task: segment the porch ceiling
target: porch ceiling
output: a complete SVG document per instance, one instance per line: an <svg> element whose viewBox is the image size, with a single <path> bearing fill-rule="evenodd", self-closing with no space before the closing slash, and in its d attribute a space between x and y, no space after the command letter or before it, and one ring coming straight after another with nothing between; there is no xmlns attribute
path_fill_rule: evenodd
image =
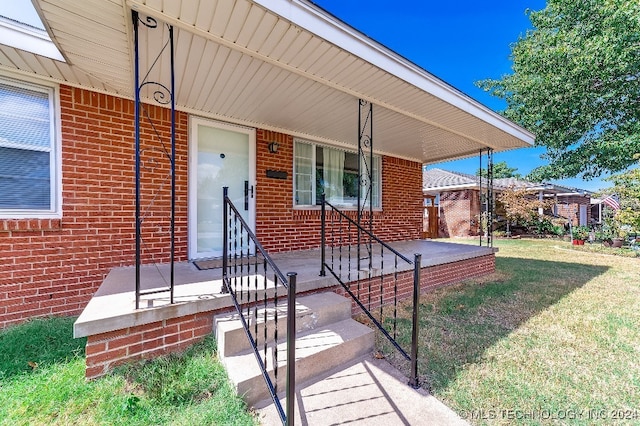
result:
<svg viewBox="0 0 640 426"><path fill-rule="evenodd" d="M357 98L366 99L374 104L374 150L426 163L477 154L481 148L490 147L498 151L531 145L534 139L532 134L505 119L403 58L364 36L306 0L58 0L34 0L51 36L67 60L67 64L0 45L0 66L122 96L133 98L133 53L131 8L174 26L175 50L176 105L179 109L196 114L260 128L270 129L325 142L349 146L357 145ZM141 65L143 70L159 49L160 37L142 37ZM160 81L166 76L156 75L150 79Z"/></svg>

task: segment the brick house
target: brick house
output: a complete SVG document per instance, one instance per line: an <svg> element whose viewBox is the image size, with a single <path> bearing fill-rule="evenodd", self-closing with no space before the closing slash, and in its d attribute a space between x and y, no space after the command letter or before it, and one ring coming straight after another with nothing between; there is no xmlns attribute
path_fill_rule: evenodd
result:
<svg viewBox="0 0 640 426"><path fill-rule="evenodd" d="M444 170L437 168L433 168L423 171L423 193L427 196L435 197L438 201L439 222L439 237L463 237L479 235L479 226L478 219L483 208L481 204L481 184L478 176ZM533 196L542 199L550 199L554 201L552 211L546 212L556 217L561 217L571 221L573 226L582 225L587 225L591 223L591 193L587 191L546 183L529 182L512 178L494 179L493 192L497 193L507 188L523 188ZM501 207L498 201L496 207L496 214L499 219L501 215Z"/></svg>
<svg viewBox="0 0 640 426"><path fill-rule="evenodd" d="M119 1L34 0L46 31L2 19L0 26L16 37L0 40L0 98L6 106L0 112L2 130L0 150L0 182L0 329L32 317L80 314L111 269L134 264L135 252L135 104L132 10L173 26L176 51L175 78L175 255L178 262L216 256L220 250L218 213L223 185L228 185L241 204L244 181L247 217L267 251L278 252L319 247L319 175L331 161L338 161L343 183L355 172L359 98L374 104L373 212L375 233L387 240L419 239L422 226L422 164L463 156L487 147L497 151L530 145L534 136L307 1L275 0L162 3L141 0ZM170 170L161 141L172 133L171 109L154 101L154 91L140 91L144 120L139 127L144 179L141 197L147 201L144 262L169 261L166 213L171 201L155 195L164 185ZM159 39L142 35L140 64L148 66ZM350 187L345 183L338 201L347 210L356 211ZM166 69L152 78L166 78Z"/></svg>

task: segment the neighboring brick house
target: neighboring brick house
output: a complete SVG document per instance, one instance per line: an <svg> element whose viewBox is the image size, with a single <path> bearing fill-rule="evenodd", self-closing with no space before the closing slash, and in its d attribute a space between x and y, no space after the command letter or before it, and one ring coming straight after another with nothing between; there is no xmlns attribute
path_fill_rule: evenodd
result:
<svg viewBox="0 0 640 426"><path fill-rule="evenodd" d="M423 191L425 195L435 196L438 201L439 223L439 237L463 237L479 235L479 224L478 220L483 209L481 205L481 184L478 176L457 172L448 171L436 168L423 171ZM582 225L587 225L591 223L591 203L590 192L574 188L570 188L548 183L539 183L529 182L513 178L494 179L493 190L495 194L507 188L520 188L525 189L535 197L554 200L552 211L548 213L554 216L570 219L573 226ZM499 202L497 201L495 214L498 219L503 213Z"/></svg>
<svg viewBox="0 0 640 426"><path fill-rule="evenodd" d="M0 128L0 169L9 170L0 174L0 328L34 317L79 314L111 269L135 263L134 84L134 54L131 9L175 26L176 68L151 77L161 78L176 71L175 164L176 191L175 244L176 261L216 256L221 224L211 212L218 212L223 181L243 169L231 191L246 181L252 195L247 201L248 218L267 251L290 251L320 246L319 175L336 156L345 187L339 203L355 215L355 206L346 183L354 175L359 98L374 104L374 231L385 240L419 239L422 225L422 163L459 157L489 146L497 151L531 145L534 136L305 0L222 1L212 8L205 2L181 2L181 8L136 0L34 0L47 31L0 20L4 29L37 41L23 45L0 39ZM145 261L165 262L169 259L166 214L170 204L166 198L155 198L156 190L164 185L170 168L158 137L167 138L171 129L171 110L153 102L154 93L141 91L143 109L154 125L143 121L139 128L145 178L141 196L151 205L146 212ZM144 66L160 41L142 36ZM242 165L226 167L232 159ZM241 145L247 152L235 153Z"/></svg>

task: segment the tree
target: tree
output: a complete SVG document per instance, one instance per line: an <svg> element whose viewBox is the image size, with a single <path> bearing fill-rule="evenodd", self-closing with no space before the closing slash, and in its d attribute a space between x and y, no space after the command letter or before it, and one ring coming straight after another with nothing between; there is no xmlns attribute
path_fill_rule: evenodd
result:
<svg viewBox="0 0 640 426"><path fill-rule="evenodd" d="M550 218L540 217L538 213L539 209L547 209L551 207L553 201L547 200L540 200L534 195L528 192L526 188L518 188L510 187L500 192L497 196L497 201L501 203L507 220L507 233L510 233L510 225L519 224L528 228L539 227L544 220L550 220Z"/></svg>
<svg viewBox="0 0 640 426"><path fill-rule="evenodd" d="M620 209L616 211L615 218L622 225L627 225L633 228L636 232L640 230L640 168L634 168L622 173L606 178L606 180L614 183L614 186L605 191L610 194L613 193L617 194L620 200ZM640 157L637 153L636 158Z"/></svg>
<svg viewBox="0 0 640 426"><path fill-rule="evenodd" d="M494 163L493 168L493 178L521 178L521 174L517 173L517 168L513 168L509 167L505 161ZM480 168L476 170L475 176L487 177L487 168Z"/></svg>
<svg viewBox="0 0 640 426"><path fill-rule="evenodd" d="M512 45L513 73L496 80L490 79L477 82L477 86L507 101L505 116L535 133L537 146L546 146L546 153L542 156L550 163L534 170L529 178L539 181L579 176L587 179L599 176L604 173L623 171L634 163L632 155L640 150L640 3L636 0L548 0L546 8L538 12L527 11L534 27Z"/></svg>

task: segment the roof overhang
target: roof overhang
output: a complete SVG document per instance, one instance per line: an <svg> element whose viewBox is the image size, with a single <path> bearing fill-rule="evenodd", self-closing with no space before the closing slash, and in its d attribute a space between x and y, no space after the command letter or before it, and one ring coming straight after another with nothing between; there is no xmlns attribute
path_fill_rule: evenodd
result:
<svg viewBox="0 0 640 426"><path fill-rule="evenodd" d="M33 0L52 39L66 58L66 63L0 44L0 67L102 92L133 98L133 46L131 9L174 26L175 52L176 105L178 109L194 114L348 147L357 147L358 98L374 103L374 149L378 152L425 163L431 163L478 154L481 149L491 148L500 151L529 146L534 142L534 135L502 117L409 61L370 39L308 1L302 0L220 0L216 1L104 0ZM162 37L142 37L142 67L152 60Z"/></svg>

